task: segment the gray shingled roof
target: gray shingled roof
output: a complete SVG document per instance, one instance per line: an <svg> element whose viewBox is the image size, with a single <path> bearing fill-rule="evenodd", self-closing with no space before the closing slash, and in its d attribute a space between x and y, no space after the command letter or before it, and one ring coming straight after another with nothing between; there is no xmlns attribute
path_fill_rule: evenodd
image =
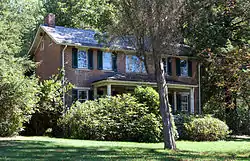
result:
<svg viewBox="0 0 250 161"><path fill-rule="evenodd" d="M46 26L41 26L44 31L49 35L59 44L66 44L76 46L81 46L100 47L105 47L118 49L129 50L133 50L135 49L130 41L123 39L119 38L121 39L116 38L109 42L103 43L99 41L98 40L97 36L99 33L93 30L88 29L88 30L83 29L69 28L64 27L60 26L55 26L55 28Z"/></svg>

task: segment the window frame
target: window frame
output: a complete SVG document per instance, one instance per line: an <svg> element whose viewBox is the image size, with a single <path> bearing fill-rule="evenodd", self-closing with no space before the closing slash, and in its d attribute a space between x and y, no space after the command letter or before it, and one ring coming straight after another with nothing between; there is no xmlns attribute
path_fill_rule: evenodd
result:
<svg viewBox="0 0 250 161"><path fill-rule="evenodd" d="M41 40L40 47L40 51L44 51L44 45L45 47L44 40Z"/></svg>
<svg viewBox="0 0 250 161"><path fill-rule="evenodd" d="M111 71L113 70L113 65L112 54L114 53L110 52L103 52L102 55L102 70ZM106 68L105 70L104 65L105 64L104 61L105 61L104 56L106 54L110 54L110 66L111 64L110 69L108 69Z"/></svg>
<svg viewBox="0 0 250 161"><path fill-rule="evenodd" d="M172 57L166 56L168 57L164 57L161 59L165 59L166 63L165 62L165 67L163 61L162 62L163 68L165 71L165 75L170 76L172 75L169 75L169 73L168 69L169 71L168 66L168 62L170 59L171 63L172 66ZM172 71L171 70L171 72L172 72Z"/></svg>
<svg viewBox="0 0 250 161"><path fill-rule="evenodd" d="M81 102L85 102L85 101L89 100L89 90L87 89L77 89L77 101ZM86 99L80 99L80 98L79 95L80 97L80 92L84 92L82 91L86 92Z"/></svg>
<svg viewBox="0 0 250 161"><path fill-rule="evenodd" d="M141 61L140 58L139 59L138 56L134 55L126 55L126 59L125 66L126 70L125 68L126 73L133 73L147 74L147 72L145 66L144 61ZM135 71L135 73L134 71L130 70L128 70L128 59L131 61L129 62L130 64L129 66L130 68L131 69L133 68L130 66L134 65L131 63L132 62L132 58L134 57L137 57L138 60L140 61L140 69L139 67L140 70L139 71ZM143 67L144 64L144 69Z"/></svg>
<svg viewBox="0 0 250 161"><path fill-rule="evenodd" d="M188 59L180 59L180 76L183 77L189 77L188 71L189 73L188 69L189 71L188 66ZM181 63L182 61L186 61L186 72L187 70L186 74L183 74L182 70L183 71L182 69L183 67L182 68Z"/></svg>
<svg viewBox="0 0 250 161"><path fill-rule="evenodd" d="M181 93L180 96L181 98L180 99L181 103L180 101L181 111L184 112L188 112L189 110L189 94L187 93ZM185 102L184 103L182 97L186 97L187 99L186 100L188 101ZM186 107L186 109L184 109L184 104Z"/></svg>
<svg viewBox="0 0 250 161"><path fill-rule="evenodd" d="M82 50L78 49L77 54L77 68L80 69L88 69L89 64L88 59L88 51L84 50ZM84 52L86 55L86 67L79 67L79 54L80 52Z"/></svg>

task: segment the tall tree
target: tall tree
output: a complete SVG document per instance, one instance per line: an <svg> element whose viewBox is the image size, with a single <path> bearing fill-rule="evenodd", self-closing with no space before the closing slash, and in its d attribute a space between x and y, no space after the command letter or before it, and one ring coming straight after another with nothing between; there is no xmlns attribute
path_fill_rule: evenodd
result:
<svg viewBox="0 0 250 161"><path fill-rule="evenodd" d="M34 32L38 23L41 19L41 4L39 0L2 0L0 3L0 54L5 54L18 56L22 56L26 54L28 50L30 45L31 45Z"/></svg>
<svg viewBox="0 0 250 161"><path fill-rule="evenodd" d="M203 62L202 77L202 92L203 104L212 109L208 112L213 112L221 119L226 119L228 111L233 111L235 115L236 99L242 99L249 107L249 97L248 97L250 86L249 82L250 78L249 66L250 60L249 54L250 34L250 2L247 0L207 0L203 1L195 0L189 0L185 7L189 14L185 15L184 21L184 34L186 38L186 43L193 47L197 53L201 56L201 61ZM232 122L232 117L230 113L227 123ZM229 125L232 130L233 126Z"/></svg>
<svg viewBox="0 0 250 161"><path fill-rule="evenodd" d="M164 143L164 148L172 149L176 149L176 145L175 140L173 136L173 125L171 112L169 104L168 95L168 89L162 63L162 55L173 55L177 53L177 49L178 45L183 39L182 35L180 31L180 22L181 14L183 13L182 6L183 5L181 1L171 0L118 0L115 4L116 14L116 18L114 23L114 27L112 27L112 32L111 34L115 33L119 36L124 38L133 43L136 49L137 55L140 56L146 60L148 53L152 54L155 70L155 75L157 83L158 91L160 98L160 111L162 118L163 125Z"/></svg>
<svg viewBox="0 0 250 161"><path fill-rule="evenodd" d="M112 21L111 22L113 15L113 8L111 4L110 0L66 0L68 1L62 0L44 0L44 6L47 14L48 13L54 13L56 16L56 24L60 26L79 28L93 28L101 30L104 30Z"/></svg>

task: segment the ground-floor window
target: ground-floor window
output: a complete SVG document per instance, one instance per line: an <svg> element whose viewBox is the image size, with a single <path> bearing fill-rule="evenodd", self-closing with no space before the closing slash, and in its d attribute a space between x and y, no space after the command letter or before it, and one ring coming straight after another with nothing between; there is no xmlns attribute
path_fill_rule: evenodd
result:
<svg viewBox="0 0 250 161"><path fill-rule="evenodd" d="M72 101L75 102L75 101L84 102L90 99L90 93L91 95L90 89L86 88L75 88L73 89L72 90Z"/></svg>
<svg viewBox="0 0 250 161"><path fill-rule="evenodd" d="M90 91L86 90L78 90L78 101L80 102L84 102L89 99L88 96L88 92Z"/></svg>
<svg viewBox="0 0 250 161"><path fill-rule="evenodd" d="M187 94L181 94L181 111L185 111L186 113L188 111L189 101L189 95Z"/></svg>

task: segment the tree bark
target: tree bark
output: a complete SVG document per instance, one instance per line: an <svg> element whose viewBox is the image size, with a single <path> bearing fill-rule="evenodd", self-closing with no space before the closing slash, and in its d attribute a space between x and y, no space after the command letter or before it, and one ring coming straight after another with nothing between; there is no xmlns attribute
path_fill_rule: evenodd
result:
<svg viewBox="0 0 250 161"><path fill-rule="evenodd" d="M155 69L156 73L155 74L157 82L158 91L160 100L160 111L162 118L163 127L164 145L164 149L170 149L174 150L176 149L176 145L174 137L172 121L170 120L174 119L170 117L172 117L170 108L169 104L168 95L168 89L166 81L166 79L163 67L162 66L161 57L159 57L159 53L158 55L154 55L155 61Z"/></svg>

